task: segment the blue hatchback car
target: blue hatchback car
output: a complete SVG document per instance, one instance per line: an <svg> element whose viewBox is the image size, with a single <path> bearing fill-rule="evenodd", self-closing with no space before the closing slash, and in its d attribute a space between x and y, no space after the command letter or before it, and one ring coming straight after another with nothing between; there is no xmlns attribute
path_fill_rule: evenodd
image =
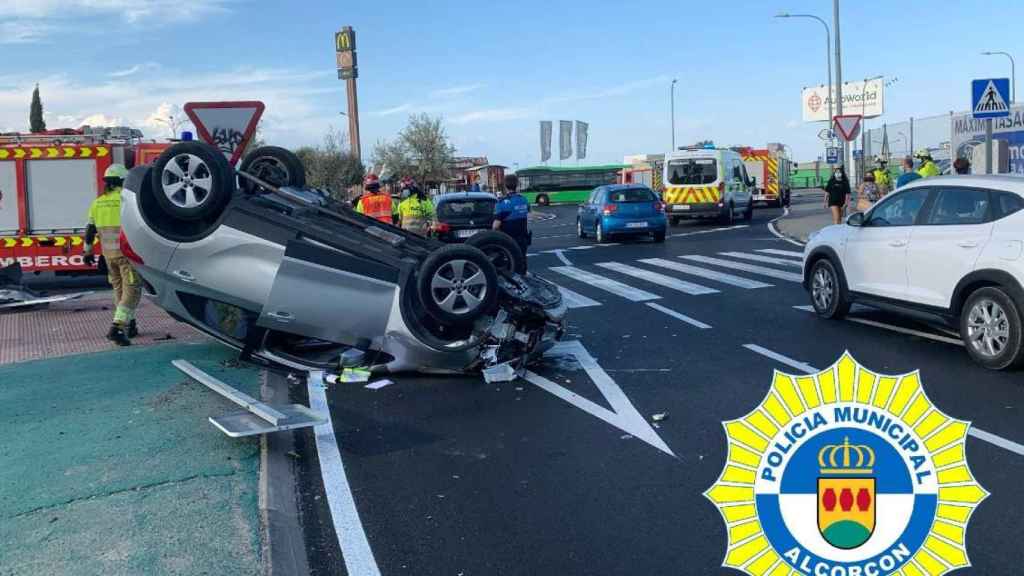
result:
<svg viewBox="0 0 1024 576"><path fill-rule="evenodd" d="M668 225L664 204L655 192L646 186L631 184L627 185L608 185L595 188L587 202L579 206L577 220L577 234L582 239L592 234L598 242L604 242L613 236L632 236L649 235L657 242L664 242Z"/></svg>

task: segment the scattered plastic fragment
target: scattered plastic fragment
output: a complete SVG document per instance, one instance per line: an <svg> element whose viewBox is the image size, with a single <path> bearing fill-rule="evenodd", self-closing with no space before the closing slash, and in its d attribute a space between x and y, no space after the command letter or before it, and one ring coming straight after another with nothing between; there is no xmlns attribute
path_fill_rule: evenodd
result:
<svg viewBox="0 0 1024 576"><path fill-rule="evenodd" d="M372 390L377 390L389 385L393 384L393 381L387 379L383 379L371 383L366 385L365 388Z"/></svg>
<svg viewBox="0 0 1024 576"><path fill-rule="evenodd" d="M656 413L658 414L653 414L651 417L652 421L656 422L660 422L665 420L668 416L668 414L666 413Z"/></svg>
<svg viewBox="0 0 1024 576"><path fill-rule="evenodd" d="M484 378L487 383L508 382L515 380L517 376L516 372L508 361L504 363L482 369Z"/></svg>

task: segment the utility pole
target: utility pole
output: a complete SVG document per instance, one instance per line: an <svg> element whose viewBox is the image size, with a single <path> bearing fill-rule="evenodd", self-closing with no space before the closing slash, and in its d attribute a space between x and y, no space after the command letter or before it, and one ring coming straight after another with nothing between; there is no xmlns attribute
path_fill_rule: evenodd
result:
<svg viewBox="0 0 1024 576"><path fill-rule="evenodd" d="M674 105L675 103L674 92L675 86L677 82L677 79L673 79L671 83L670 93L671 105L671 133L672 151L676 151L675 127L676 129Z"/></svg>
<svg viewBox="0 0 1024 576"><path fill-rule="evenodd" d="M835 40L836 98L836 115L843 116L843 91L841 49L840 16L839 0L833 0L833 28ZM842 148L842 164L847 168L847 174L849 174L849 143L844 138Z"/></svg>

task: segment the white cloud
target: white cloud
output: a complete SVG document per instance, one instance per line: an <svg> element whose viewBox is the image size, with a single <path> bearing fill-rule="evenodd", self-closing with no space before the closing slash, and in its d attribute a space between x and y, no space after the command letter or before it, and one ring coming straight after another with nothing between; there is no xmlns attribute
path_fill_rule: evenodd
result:
<svg viewBox="0 0 1024 576"><path fill-rule="evenodd" d="M496 108L473 111L455 116L450 119L450 122L454 124L466 124L474 122L493 122L520 119L528 117L536 111L529 108L521 107L513 107L511 108Z"/></svg>
<svg viewBox="0 0 1024 576"><path fill-rule="evenodd" d="M480 89L485 85L478 83L474 84L462 85L435 90L429 93L430 97L435 98L450 98L463 95Z"/></svg>
<svg viewBox="0 0 1024 576"><path fill-rule="evenodd" d="M144 62L146 63L137 64L128 68L119 70L112 71L107 74L109 77L120 78L134 75L144 71L154 70L159 68L159 64L152 62Z"/></svg>
<svg viewBox="0 0 1024 576"><path fill-rule="evenodd" d="M24 44L41 42L47 36L55 30L54 26L43 22L29 21L22 21L14 20L0 23L0 45L5 44Z"/></svg>
<svg viewBox="0 0 1024 576"><path fill-rule="evenodd" d="M0 17L32 19L67 18L76 15L116 16L128 22L136 22L143 18L153 17L165 21L178 21L191 19L208 14L226 11L232 0L5 0L0 6Z"/></svg>

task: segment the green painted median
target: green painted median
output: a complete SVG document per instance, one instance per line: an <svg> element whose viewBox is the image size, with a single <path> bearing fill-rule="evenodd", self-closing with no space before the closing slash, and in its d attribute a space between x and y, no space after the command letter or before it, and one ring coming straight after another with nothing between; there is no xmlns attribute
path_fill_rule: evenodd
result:
<svg viewBox="0 0 1024 576"><path fill-rule="evenodd" d="M262 571L258 501L259 440L230 440L208 423L206 417L237 409L204 387L188 380L169 364L180 357L252 395L259 396L259 371L235 366L231 352L212 344L135 348L0 367L0 563L0 575L43 574L218 574L256 574Z"/></svg>

